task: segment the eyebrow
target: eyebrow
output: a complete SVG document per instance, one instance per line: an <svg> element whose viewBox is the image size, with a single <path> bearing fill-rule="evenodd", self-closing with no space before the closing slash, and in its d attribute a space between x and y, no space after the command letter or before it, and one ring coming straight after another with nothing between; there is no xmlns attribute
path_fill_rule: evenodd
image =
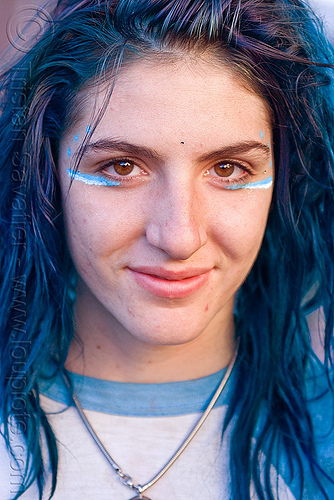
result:
<svg viewBox="0 0 334 500"><path fill-rule="evenodd" d="M99 139L101 140L84 145L83 151L81 153L83 157L97 151L104 151L109 152L118 151L137 156L144 156L153 160L162 162L164 161L164 157L154 149L143 146L137 145L124 141L108 139ZM226 158L237 155L254 152L263 156L265 159L270 157L270 147L267 145L257 141L241 141L241 142L223 147L208 153L203 154L199 157L199 161L207 161L225 157Z"/></svg>
<svg viewBox="0 0 334 500"><path fill-rule="evenodd" d="M224 147L214 151L207 154L202 155L199 159L201 161L205 161L212 160L225 157L226 158L234 156L253 152L262 156L267 160L270 156L270 148L269 146L257 141L242 141L242 142Z"/></svg>
<svg viewBox="0 0 334 500"><path fill-rule="evenodd" d="M137 145L123 141L108 139L100 139L98 141L84 145L82 153L82 157L90 154L96 151L104 151L109 152L118 151L138 156L144 156L154 160L163 161L163 157L156 150L142 146Z"/></svg>

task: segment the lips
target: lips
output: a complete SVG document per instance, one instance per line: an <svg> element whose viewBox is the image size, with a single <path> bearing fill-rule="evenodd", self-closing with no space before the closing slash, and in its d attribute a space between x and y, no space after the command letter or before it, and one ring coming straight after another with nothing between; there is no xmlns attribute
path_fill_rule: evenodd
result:
<svg viewBox="0 0 334 500"><path fill-rule="evenodd" d="M167 270L163 268L141 267L135 268L127 268L138 285L151 294L164 298L174 299L179 298L185 298L197 292L208 280L212 269L201 269L197 268L182 270L181 271Z"/></svg>

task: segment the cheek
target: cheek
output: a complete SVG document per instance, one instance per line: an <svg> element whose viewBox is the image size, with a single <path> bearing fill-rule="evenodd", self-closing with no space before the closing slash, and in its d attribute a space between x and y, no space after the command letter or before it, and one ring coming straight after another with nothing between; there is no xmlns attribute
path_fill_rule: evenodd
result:
<svg viewBox="0 0 334 500"><path fill-rule="evenodd" d="M75 190L73 185L73 190L69 195L64 204L65 222L69 247L74 260L88 260L93 262L94 258L108 256L111 252L115 251L129 243L141 233L142 229L142 223L139 210L132 210L128 203L125 209L124 203L115 199L111 202L109 193L95 192L90 193L86 191L84 194L79 190Z"/></svg>
<svg viewBox="0 0 334 500"><path fill-rule="evenodd" d="M271 201L271 192L266 192L247 191L234 194L226 201L224 210L220 210L216 217L217 222L214 226L215 234L220 246L224 248L224 252L229 256L235 259L246 260L248 256L250 261L255 259L260 247L265 229Z"/></svg>

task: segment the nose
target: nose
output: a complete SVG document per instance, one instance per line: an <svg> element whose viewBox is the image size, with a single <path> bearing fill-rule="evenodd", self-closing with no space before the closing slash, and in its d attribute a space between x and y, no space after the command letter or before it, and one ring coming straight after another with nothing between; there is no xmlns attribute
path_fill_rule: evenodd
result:
<svg viewBox="0 0 334 500"><path fill-rule="evenodd" d="M203 215L198 197L192 188L186 184L173 185L170 189L166 189L152 200L149 221L146 228L146 236L147 240L151 245L164 251L172 258L176 260L184 260L188 259L207 242L207 233L202 223L203 219Z"/></svg>

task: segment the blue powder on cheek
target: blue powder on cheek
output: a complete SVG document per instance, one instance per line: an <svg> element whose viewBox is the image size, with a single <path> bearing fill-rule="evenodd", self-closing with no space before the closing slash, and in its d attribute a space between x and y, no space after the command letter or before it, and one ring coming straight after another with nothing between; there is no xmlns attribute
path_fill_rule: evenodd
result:
<svg viewBox="0 0 334 500"><path fill-rule="evenodd" d="M113 181L109 180L101 176L97 176L86 174L81 173L80 171L76 171L76 172L68 168L67 171L67 175L73 179L74 180L80 181L88 185L103 186L119 186L121 182Z"/></svg>
<svg viewBox="0 0 334 500"><path fill-rule="evenodd" d="M67 151L68 156L71 156L71 150L70 147Z"/></svg>
<svg viewBox="0 0 334 500"><path fill-rule="evenodd" d="M263 131L261 129L260 134L261 139L265 138L264 137Z"/></svg>
<svg viewBox="0 0 334 500"><path fill-rule="evenodd" d="M78 134L76 134L74 140L76 142L77 142L79 138Z"/></svg>
<svg viewBox="0 0 334 500"><path fill-rule="evenodd" d="M271 176L267 178L267 179L252 183L236 185L228 186L227 186L223 188L229 190L246 189L267 189L271 187L272 183L272 176Z"/></svg>

